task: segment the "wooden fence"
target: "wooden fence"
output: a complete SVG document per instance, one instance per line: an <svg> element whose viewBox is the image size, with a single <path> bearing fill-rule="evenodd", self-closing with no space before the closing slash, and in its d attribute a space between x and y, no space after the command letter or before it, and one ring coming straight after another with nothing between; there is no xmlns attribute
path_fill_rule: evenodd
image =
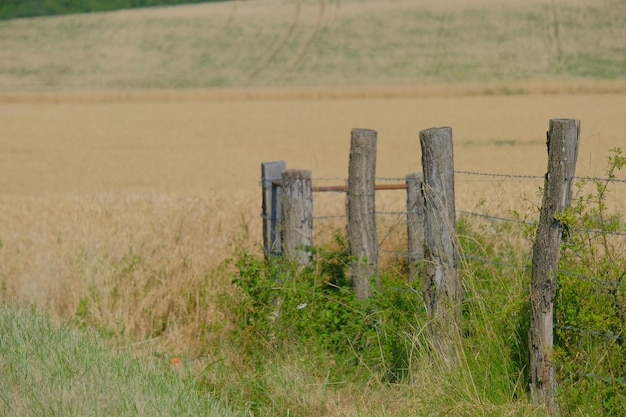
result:
<svg viewBox="0 0 626 417"><path fill-rule="evenodd" d="M346 190L347 244L352 261L349 270L356 297L362 299L370 297L373 287L379 286L378 271L379 248L376 239L375 194L376 189L405 189L407 193L407 222L410 280L421 279L424 301L430 318L428 332L430 342L445 366L451 368L456 367L462 300L456 232L452 128L446 127L422 130L419 135L422 152L422 172L408 174L404 184L375 184L377 132L367 129L354 129L351 133L348 184L328 187L312 187L310 171L286 169L286 161L262 162L263 210L263 238L266 257L284 256L301 264L309 262L313 228L313 192ZM547 134L548 168L545 177L544 192L538 227L533 247L531 286L531 310L529 340L529 366L532 395L536 402L555 408L556 383L555 371L549 359L553 345L553 305L556 288L556 276L563 225L557 218L570 204L580 131L580 122L572 119L552 119ZM424 264L422 276L418 277L418 261Z"/></svg>

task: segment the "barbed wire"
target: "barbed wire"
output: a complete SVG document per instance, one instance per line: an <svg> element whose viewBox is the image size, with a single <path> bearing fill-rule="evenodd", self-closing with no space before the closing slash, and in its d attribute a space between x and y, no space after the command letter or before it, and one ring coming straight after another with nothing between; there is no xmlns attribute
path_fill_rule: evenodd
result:
<svg viewBox="0 0 626 417"><path fill-rule="evenodd" d="M498 178L517 179L522 179L543 180L546 176L530 175L507 174L497 173L490 173L470 171L455 170L454 173L457 174L477 176L494 177ZM626 183L626 179L622 179L606 177L575 176L574 179L576 180L591 181L601 182L622 183Z"/></svg>
<svg viewBox="0 0 626 417"><path fill-rule="evenodd" d="M593 234L599 235L620 236L626 237L626 232L613 231L609 231L596 229L590 229L571 227L570 230L578 232Z"/></svg>
<svg viewBox="0 0 626 417"><path fill-rule="evenodd" d="M505 267L521 269L531 269L531 264L523 264L523 265L515 263L504 262L500 261L496 261L483 257L472 255L466 253L462 253L461 256L465 259L477 261L482 263L491 264L491 265Z"/></svg>
<svg viewBox="0 0 626 417"><path fill-rule="evenodd" d="M403 257L409 258L413 258L413 259L417 258L419 254L417 252L413 252L398 250L382 248L379 247L379 252L388 253L398 256Z"/></svg>
<svg viewBox="0 0 626 417"><path fill-rule="evenodd" d="M576 176L575 179L579 180L590 181L602 182L621 183L626 183L626 179L621 179L605 177L604 178L600 177L588 177L582 176L580 177Z"/></svg>
<svg viewBox="0 0 626 417"><path fill-rule="evenodd" d="M345 215L322 215L320 216L313 216L313 219L316 220L325 220L343 218L347 218L347 216Z"/></svg>
<svg viewBox="0 0 626 417"><path fill-rule="evenodd" d="M406 181L406 177L375 177L375 180L386 181L401 181L405 182Z"/></svg>
<svg viewBox="0 0 626 417"><path fill-rule="evenodd" d="M484 218L492 220L507 222L520 224L527 225L534 225L536 222L528 222L523 220L511 218L506 218L495 216L468 211L462 210L456 210L456 212L461 214Z"/></svg>
<svg viewBox="0 0 626 417"><path fill-rule="evenodd" d="M495 177L511 179L528 179L539 180L539 179L543 180L545 176L527 175L506 174L494 173L489 173L469 171L461 171L455 170L454 172L455 174L470 175L476 176Z"/></svg>
<svg viewBox="0 0 626 417"><path fill-rule="evenodd" d="M543 180L546 175L527 175L515 174L493 173L489 173L473 171L455 170L455 174L487 177L526 180ZM606 177L575 176L574 179L577 180L601 182L620 183L626 183L626 179L622 179ZM317 177L312 179L312 181L341 181L345 184L349 178L343 177ZM375 180L384 181L406 181L406 177L375 177ZM266 180L261 179L259 184L265 186L271 186L273 182L278 180Z"/></svg>
<svg viewBox="0 0 626 417"><path fill-rule="evenodd" d="M558 272L567 275L573 276L580 279L584 279L608 286L615 286L617 287L626 285L626 283L621 281L609 280L595 276L587 275L565 269L559 268Z"/></svg>
<svg viewBox="0 0 626 417"><path fill-rule="evenodd" d="M462 210L456 210L457 213L499 221L521 224L528 226L532 226L536 224L536 221L526 221L519 219L499 217L486 214ZM593 234L613 236L619 236L626 237L626 232L615 231L611 231L596 229L589 229L583 228L571 227L568 229L572 231Z"/></svg>
<svg viewBox="0 0 626 417"><path fill-rule="evenodd" d="M593 373L586 372L581 370L576 370L562 366L562 365L551 363L554 367L555 364L557 368L563 371L576 374L587 378L594 379L607 383L617 383L626 386L626 377L617 377L609 375L601 375Z"/></svg>
<svg viewBox="0 0 626 417"><path fill-rule="evenodd" d="M313 180L311 181L342 181L346 182L348 178L344 177L316 177L311 179Z"/></svg>
<svg viewBox="0 0 626 417"><path fill-rule="evenodd" d="M554 327L560 329L571 331L582 334L595 336L613 340L626 341L626 337L616 335L609 333L579 328L573 326L554 324Z"/></svg>

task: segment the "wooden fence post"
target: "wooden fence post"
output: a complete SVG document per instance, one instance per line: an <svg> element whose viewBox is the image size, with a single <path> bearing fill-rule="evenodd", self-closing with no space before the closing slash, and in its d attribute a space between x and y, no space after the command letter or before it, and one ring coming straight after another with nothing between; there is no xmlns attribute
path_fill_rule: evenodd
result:
<svg viewBox="0 0 626 417"><path fill-rule="evenodd" d="M276 161L272 162L262 162L261 167L262 203L263 233L263 241L264 253L266 260L271 256L281 255L281 238L279 228L281 211L280 204L282 187L273 184L273 182L281 180L282 176L282 172L286 169L286 161Z"/></svg>
<svg viewBox="0 0 626 417"><path fill-rule="evenodd" d="M458 271L458 257L456 239L456 229L452 130L448 127L426 129L420 132L424 179L425 217L426 223L425 232L424 270L423 289L427 311L430 317L429 328L430 343L436 355L439 355L445 367L452 370L457 364L457 351L460 334L461 303L462 297L460 275Z"/></svg>
<svg viewBox="0 0 626 417"><path fill-rule="evenodd" d="M409 281L414 282L420 277L419 265L424 257L424 230L425 226L424 211L423 174L419 173L413 173L406 176L407 196L407 216L408 260L408 267Z"/></svg>
<svg viewBox="0 0 626 417"><path fill-rule="evenodd" d="M311 254L313 219L313 206L311 172L306 170L291 170L283 171L282 178L282 186L281 209L282 216L281 227L282 251L285 258L292 260L303 266L310 262Z"/></svg>
<svg viewBox="0 0 626 417"><path fill-rule="evenodd" d="M349 164L348 193L348 210L347 237L350 255L354 258L349 267L355 293L356 299L366 299L371 295L370 278L375 277L377 286L379 285L378 268L378 249L376 233L375 210L375 179L377 132L369 129L352 129L351 134L351 144Z"/></svg>
<svg viewBox="0 0 626 417"><path fill-rule="evenodd" d="M549 362L553 343L553 302L555 298L559 251L563 229L563 223L556 219L570 204L580 133L580 121L572 119L551 119L547 136L548 160L548 171L545 177L543 198L539 222L533 247L531 287L531 311L529 337L531 393L534 401L555 409L556 405L555 397L557 385L554 366Z"/></svg>

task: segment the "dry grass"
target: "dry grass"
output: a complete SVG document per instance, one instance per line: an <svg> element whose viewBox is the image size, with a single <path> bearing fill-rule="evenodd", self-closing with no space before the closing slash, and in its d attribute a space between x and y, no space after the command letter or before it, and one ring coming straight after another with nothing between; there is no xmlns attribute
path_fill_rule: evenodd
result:
<svg viewBox="0 0 626 417"><path fill-rule="evenodd" d="M233 248L234 241L245 245L245 230L227 224L233 219L222 208L225 202L180 195L124 195L102 194L95 197L75 196L41 196L4 198L0 200L1 211L10 221L0 223L1 248L0 257L1 297L21 303L32 303L58 317L74 317L101 330L104 335L113 335L117 344L147 340L141 347L166 349L196 356L199 348L213 342L228 325L222 306L218 305L219 296L231 286L226 272L217 273L216 267ZM236 205L236 199L227 203Z"/></svg>

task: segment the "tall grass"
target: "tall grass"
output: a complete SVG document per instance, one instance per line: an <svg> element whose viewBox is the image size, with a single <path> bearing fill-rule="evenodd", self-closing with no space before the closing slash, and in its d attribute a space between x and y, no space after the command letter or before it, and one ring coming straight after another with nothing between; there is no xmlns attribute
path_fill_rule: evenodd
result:
<svg viewBox="0 0 626 417"><path fill-rule="evenodd" d="M102 336L117 344L126 345L141 342L137 347L144 351L155 349L194 356L205 354L209 340L219 339L228 325L226 313L217 303L218 296L230 288L228 275L218 268L230 252L232 242L246 240L246 230L228 225L232 214L224 211L219 200L171 195L99 195L94 197L15 197L0 200L3 213L12 221L0 223L0 298L24 305L33 305L48 312L54 320L72 319L83 326L97 329Z"/></svg>

